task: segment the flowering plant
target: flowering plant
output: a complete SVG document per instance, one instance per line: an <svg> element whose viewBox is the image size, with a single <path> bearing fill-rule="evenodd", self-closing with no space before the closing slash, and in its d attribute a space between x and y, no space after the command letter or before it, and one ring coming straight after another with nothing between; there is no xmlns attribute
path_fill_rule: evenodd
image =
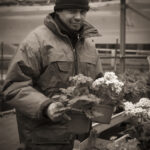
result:
<svg viewBox="0 0 150 150"><path fill-rule="evenodd" d="M92 78L85 76L82 74L77 75L69 78L69 82L70 84L71 85L66 88L60 88L61 94L53 96L52 99L55 101L60 101L65 105L73 110L79 110L83 112L90 118L98 117L99 115L103 116L104 115L97 111L99 104L113 105L114 106L121 102L123 93L123 82L119 81L117 76L112 72L106 72L102 78L99 78L94 81ZM113 107L108 107L106 108L113 111Z"/></svg>
<svg viewBox="0 0 150 150"><path fill-rule="evenodd" d="M150 148L150 117L150 99L146 98L141 98L139 101L139 102L133 104L132 102L126 102L124 103L125 107L125 113L133 118L130 122L133 126L131 134L135 137L140 141L140 143L139 145L142 150L146 150Z"/></svg>
<svg viewBox="0 0 150 150"><path fill-rule="evenodd" d="M120 103L123 99L123 91L124 83L118 79L118 78L115 74L114 72L106 72L104 75L104 77L96 79L92 84L92 89L94 94L101 99L101 103L104 104L116 105Z"/></svg>
<svg viewBox="0 0 150 150"><path fill-rule="evenodd" d="M127 115L141 119L145 121L148 120L150 120L150 99L146 98L142 98L139 100L140 101L134 104L131 102L125 102L124 104L125 112Z"/></svg>
<svg viewBox="0 0 150 150"><path fill-rule="evenodd" d="M91 93L90 94L90 89L92 85L93 81L93 79L89 77L82 75L84 74L80 74L69 78L70 86L69 86L66 88L60 88L61 94L52 96L54 97L51 98L56 101L60 101L64 103L66 105L75 108L85 110L88 106L88 108L96 104L99 100L96 96Z"/></svg>
<svg viewBox="0 0 150 150"><path fill-rule="evenodd" d="M149 75L149 74L134 70L127 70L125 73L121 74L118 75L120 79L124 82L124 99L127 99L125 100L130 101L134 103L138 102L142 97L147 97L147 89L148 91L147 83Z"/></svg>

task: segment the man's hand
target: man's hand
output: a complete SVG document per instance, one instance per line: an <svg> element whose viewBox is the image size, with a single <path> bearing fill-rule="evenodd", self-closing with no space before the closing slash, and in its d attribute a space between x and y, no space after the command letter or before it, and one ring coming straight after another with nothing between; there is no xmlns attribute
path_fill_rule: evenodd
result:
<svg viewBox="0 0 150 150"><path fill-rule="evenodd" d="M65 120L71 120L71 118L65 113L70 110L70 107L64 107L64 105L60 102L55 102L51 104L50 104L47 109L47 115L51 120L55 122L60 121L64 119Z"/></svg>

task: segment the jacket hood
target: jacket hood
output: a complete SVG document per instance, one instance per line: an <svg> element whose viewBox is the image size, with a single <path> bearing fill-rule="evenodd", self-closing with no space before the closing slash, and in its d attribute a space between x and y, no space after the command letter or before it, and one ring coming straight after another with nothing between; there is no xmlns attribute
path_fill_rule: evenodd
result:
<svg viewBox="0 0 150 150"><path fill-rule="evenodd" d="M82 31L80 36L83 38L92 37L96 37L101 36L98 31L94 26L90 24L86 21L84 21L83 26L83 31ZM44 20L44 24L52 31L56 34L63 36L64 36L61 32L58 26L55 22L53 18L54 18L55 13L50 13L52 14L48 14Z"/></svg>

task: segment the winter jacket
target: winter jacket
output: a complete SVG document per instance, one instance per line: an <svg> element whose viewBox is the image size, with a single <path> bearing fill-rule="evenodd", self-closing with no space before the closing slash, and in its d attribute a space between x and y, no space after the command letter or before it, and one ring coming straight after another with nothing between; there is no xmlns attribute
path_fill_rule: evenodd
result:
<svg viewBox="0 0 150 150"><path fill-rule="evenodd" d="M16 108L17 112L18 129L20 137L20 141L24 143L37 144L47 144L51 143L55 144L66 143L74 138L74 134L67 131L66 123L54 123L48 118L43 115L43 111L52 101L51 97L57 93L59 93L59 88L63 88L67 87L67 82L69 77L79 73L81 73L94 79L99 72L102 72L102 68L100 59L96 51L95 46L94 37L99 36L98 32L93 26L86 22L84 23L83 34L79 38L74 49L72 45L67 36L61 33L57 25L50 14L46 21L46 25L40 26L30 33L20 45L10 65L5 82L3 88L3 92L8 103ZM90 130L90 122L86 117L87 125Z"/></svg>

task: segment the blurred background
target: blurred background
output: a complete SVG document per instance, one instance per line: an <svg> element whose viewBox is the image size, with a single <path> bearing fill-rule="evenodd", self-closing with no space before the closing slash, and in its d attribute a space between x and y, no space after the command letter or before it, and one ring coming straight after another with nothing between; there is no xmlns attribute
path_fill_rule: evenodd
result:
<svg viewBox="0 0 150 150"><path fill-rule="evenodd" d="M99 53L105 71L111 70L117 72L123 72L129 69L136 70L143 72L148 72L150 69L150 15L150 0L90 0L90 10L87 16L87 20L95 26L100 31L101 37L95 39L96 43L96 48ZM7 71L12 58L17 48L20 43L31 30L42 24L44 19L47 14L53 11L53 6L54 0L0 0L0 118L0 149L3 150L9 150L7 149L15 150L18 145L19 141L17 131L16 119L14 113L11 107L4 103L3 94L2 96L1 88L6 76Z"/></svg>

